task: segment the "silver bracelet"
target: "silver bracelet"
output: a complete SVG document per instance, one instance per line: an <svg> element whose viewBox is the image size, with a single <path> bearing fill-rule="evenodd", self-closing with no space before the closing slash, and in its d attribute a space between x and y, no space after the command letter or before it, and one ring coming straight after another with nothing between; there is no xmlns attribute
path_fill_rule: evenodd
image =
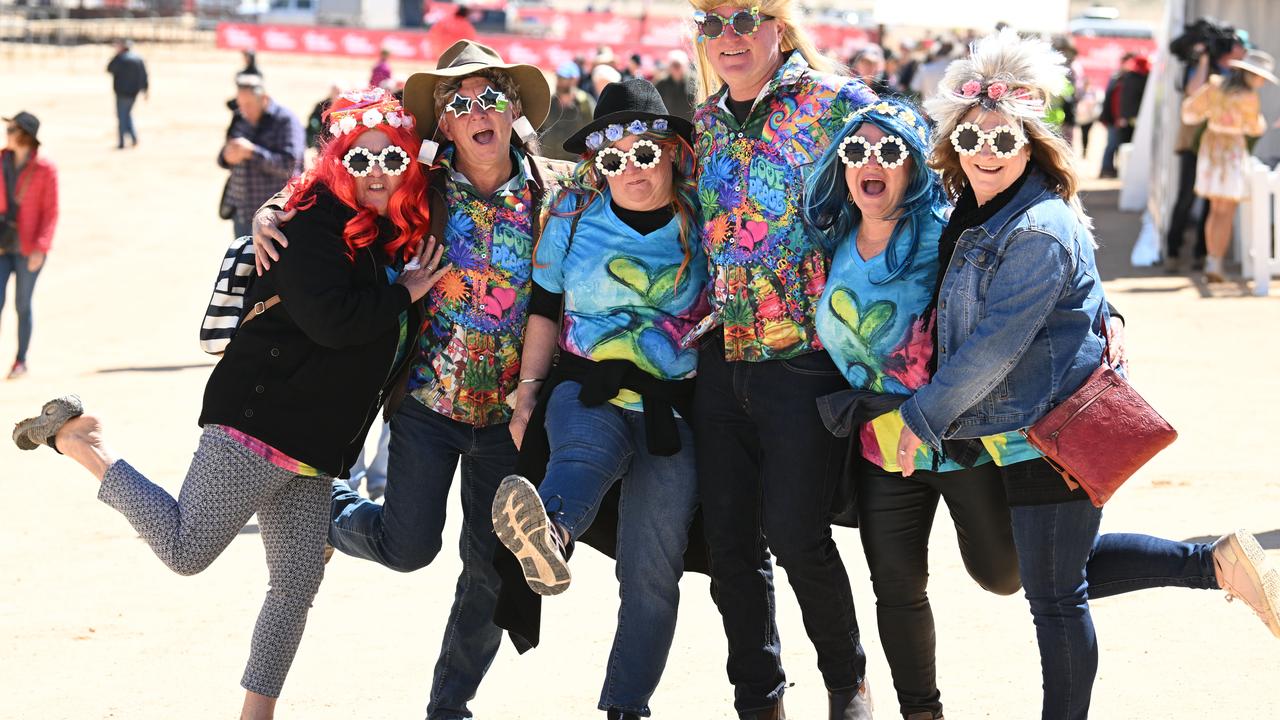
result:
<svg viewBox="0 0 1280 720"><path fill-rule="evenodd" d="M546 378L522 378L519 380L519 384L533 383L538 382L544 382Z"/></svg>

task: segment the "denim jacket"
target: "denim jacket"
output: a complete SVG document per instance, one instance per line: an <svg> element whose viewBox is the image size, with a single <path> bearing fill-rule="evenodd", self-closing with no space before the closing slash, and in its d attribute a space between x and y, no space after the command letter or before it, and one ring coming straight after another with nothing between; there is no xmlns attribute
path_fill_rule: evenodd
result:
<svg viewBox="0 0 1280 720"><path fill-rule="evenodd" d="M942 284L938 304L938 370L931 380L900 407L905 423L925 442L938 449L945 438L974 438L1027 428L1072 394L1099 365L1104 347L1099 322L1105 315L1105 297L1096 266L1091 231L1069 205L1046 187L1046 177L1035 169L1012 201L984 224L961 233Z"/></svg>

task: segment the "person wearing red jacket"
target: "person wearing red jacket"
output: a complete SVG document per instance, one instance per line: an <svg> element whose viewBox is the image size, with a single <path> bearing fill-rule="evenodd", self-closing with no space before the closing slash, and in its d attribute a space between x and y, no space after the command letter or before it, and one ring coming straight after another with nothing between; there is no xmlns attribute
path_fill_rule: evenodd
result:
<svg viewBox="0 0 1280 720"><path fill-rule="evenodd" d="M32 333L32 315L31 302L35 283L51 245L58 214L57 172L53 163L39 154L38 132L40 123L36 116L24 111L3 120L6 124L6 145L0 156L0 246L0 310L3 310L4 297L10 275L16 275L15 301L18 320L19 341L16 359L8 375L9 380L21 377L27 373L26 356Z"/></svg>

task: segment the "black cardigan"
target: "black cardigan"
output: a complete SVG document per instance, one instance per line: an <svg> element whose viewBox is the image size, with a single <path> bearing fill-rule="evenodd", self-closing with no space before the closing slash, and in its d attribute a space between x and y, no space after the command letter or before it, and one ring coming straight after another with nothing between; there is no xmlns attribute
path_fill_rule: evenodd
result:
<svg viewBox="0 0 1280 720"><path fill-rule="evenodd" d="M344 478L364 443L365 436L399 368L391 368L400 336L399 314L408 311L409 343L412 351L422 324L422 312L405 287L388 282L385 268L390 260L382 248L397 232L387 220L378 220L379 237L373 245L358 250L351 259L341 233L354 211L323 190L318 190L316 201L283 228L290 241L268 273L253 283L246 299L246 308L279 293L282 302L239 329L212 373L206 387L200 425L217 424L231 426L331 476ZM405 365L414 354L411 350L400 362Z"/></svg>

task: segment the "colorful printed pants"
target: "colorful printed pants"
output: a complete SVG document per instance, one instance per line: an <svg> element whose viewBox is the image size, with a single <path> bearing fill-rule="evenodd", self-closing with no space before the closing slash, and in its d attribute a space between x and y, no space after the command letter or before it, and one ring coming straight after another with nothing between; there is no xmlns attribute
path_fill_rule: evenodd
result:
<svg viewBox="0 0 1280 720"><path fill-rule="evenodd" d="M113 463L103 478L98 498L123 514L168 568L181 575L193 575L207 568L226 548L256 511L269 568L269 589L256 623L248 662L241 683L246 690L270 697L278 697L302 636L310 606L324 575L323 551L329 522L329 478L295 476L242 446L217 428L205 429L177 500L122 460Z"/></svg>

